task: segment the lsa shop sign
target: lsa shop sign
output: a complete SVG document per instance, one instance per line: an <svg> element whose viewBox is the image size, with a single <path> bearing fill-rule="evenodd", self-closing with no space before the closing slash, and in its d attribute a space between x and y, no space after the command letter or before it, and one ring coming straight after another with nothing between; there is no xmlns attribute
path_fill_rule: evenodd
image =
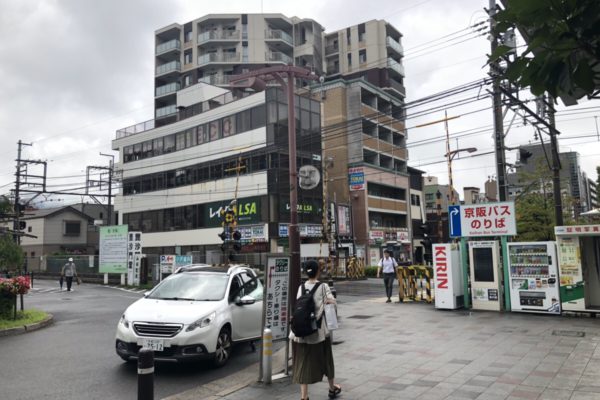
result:
<svg viewBox="0 0 600 400"><path fill-rule="evenodd" d="M260 198L256 197L248 198L237 199L237 204L235 208L238 223L244 224L260 222ZM227 201L208 203L204 205L205 210L204 214L207 222L207 226L214 227L221 226L222 221L221 210L225 210L231 202L231 200Z"/></svg>

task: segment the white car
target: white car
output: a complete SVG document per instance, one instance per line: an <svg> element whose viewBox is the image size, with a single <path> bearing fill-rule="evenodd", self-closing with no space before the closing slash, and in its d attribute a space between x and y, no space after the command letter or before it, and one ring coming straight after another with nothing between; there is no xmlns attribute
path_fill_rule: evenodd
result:
<svg viewBox="0 0 600 400"><path fill-rule="evenodd" d="M140 348L144 347L154 350L154 358L158 361L188 361L204 359L212 359L217 367L224 365L230 357L233 343L257 340L261 335L263 296L263 287L254 270L247 266L213 267L205 265L192 265L181 268L164 280L142 298L128 307L118 323L116 334L116 352L123 359L127 361L135 359Z"/></svg>

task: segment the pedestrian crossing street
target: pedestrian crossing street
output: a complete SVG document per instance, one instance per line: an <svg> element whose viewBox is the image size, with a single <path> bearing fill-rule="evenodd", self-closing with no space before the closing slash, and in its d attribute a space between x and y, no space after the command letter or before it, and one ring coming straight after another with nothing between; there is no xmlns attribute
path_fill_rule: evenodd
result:
<svg viewBox="0 0 600 400"><path fill-rule="evenodd" d="M64 285L62 289L59 286L55 287L43 287L35 286L29 290L29 294L59 293L69 293ZM128 292L133 293L143 293L149 290L148 289L130 288L121 287L116 285L97 285L100 287L114 289ZM73 287L70 292L75 292L82 289Z"/></svg>

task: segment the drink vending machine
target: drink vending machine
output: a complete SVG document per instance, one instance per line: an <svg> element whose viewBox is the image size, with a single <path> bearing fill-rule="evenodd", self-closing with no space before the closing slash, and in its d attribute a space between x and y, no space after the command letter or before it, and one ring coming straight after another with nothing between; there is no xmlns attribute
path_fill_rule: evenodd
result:
<svg viewBox="0 0 600 400"><path fill-rule="evenodd" d="M559 287L557 265L556 246L554 242L519 242L507 244L508 262L509 270L511 305L512 311L560 314Z"/></svg>
<svg viewBox="0 0 600 400"><path fill-rule="evenodd" d="M464 288L462 273L460 252L457 244L452 243L448 244L432 244L434 268L435 302L436 309L456 309L464 306Z"/></svg>
<svg viewBox="0 0 600 400"><path fill-rule="evenodd" d="M500 249L498 241L468 241L472 302L472 309L499 311L502 309L501 284L500 253Z"/></svg>

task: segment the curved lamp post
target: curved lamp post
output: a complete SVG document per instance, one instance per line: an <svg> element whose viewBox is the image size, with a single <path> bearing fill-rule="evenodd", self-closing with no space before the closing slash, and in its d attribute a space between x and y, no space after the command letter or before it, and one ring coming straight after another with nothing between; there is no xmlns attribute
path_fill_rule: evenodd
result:
<svg viewBox="0 0 600 400"><path fill-rule="evenodd" d="M452 162L455 156L461 152L465 151L469 153L472 153L478 150L474 147L470 147L468 148L457 149L455 150L449 151L444 155L447 159L448 168L449 186L449 196L450 204L455 204L454 191L453 185Z"/></svg>

